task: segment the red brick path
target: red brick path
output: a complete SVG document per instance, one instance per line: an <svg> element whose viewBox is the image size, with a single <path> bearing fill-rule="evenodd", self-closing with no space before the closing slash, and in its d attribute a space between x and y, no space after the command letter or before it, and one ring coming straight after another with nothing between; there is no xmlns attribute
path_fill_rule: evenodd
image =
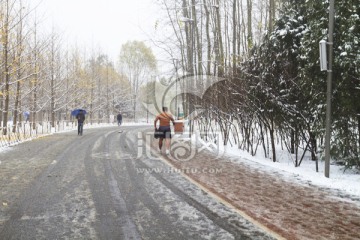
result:
<svg viewBox="0 0 360 240"><path fill-rule="evenodd" d="M353 200L337 197L336 193L319 187L297 183L298 180L294 177L293 183L288 179L286 180L280 176L276 176L248 166L244 163L237 163L231 162L225 157L217 158L209 153L201 152L189 161L181 162L165 157L172 164L178 168L184 170L188 176L218 196L230 203L236 208L244 212L249 216L286 239L314 239L319 240L324 239L360 239L360 202L354 202ZM201 169L222 169L217 173L201 172ZM198 169L200 172L185 171L189 169Z"/></svg>

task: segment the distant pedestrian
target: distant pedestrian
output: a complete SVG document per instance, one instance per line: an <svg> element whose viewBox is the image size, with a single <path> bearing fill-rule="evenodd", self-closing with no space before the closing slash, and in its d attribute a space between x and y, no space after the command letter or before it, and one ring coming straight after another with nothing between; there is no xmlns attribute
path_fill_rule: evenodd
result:
<svg viewBox="0 0 360 240"><path fill-rule="evenodd" d="M118 127L119 126L121 126L122 122L122 115L120 112L117 116Z"/></svg>
<svg viewBox="0 0 360 240"><path fill-rule="evenodd" d="M22 114L24 114L26 124L29 120L30 114L30 112L28 111L26 111Z"/></svg>
<svg viewBox="0 0 360 240"><path fill-rule="evenodd" d="M168 109L167 107L163 107L163 112L157 116L156 117L154 121L154 123L155 131L160 132L161 132L161 136L159 138L159 149L160 153L163 145L163 139L165 139L165 145L166 151L165 149L167 156L170 152L171 136L170 120L174 125L174 121L175 122L173 117L169 112L168 114ZM160 124L159 128L157 128L157 123L159 120Z"/></svg>
<svg viewBox="0 0 360 240"><path fill-rule="evenodd" d="M79 110L79 112L76 116L76 118L78 121L78 135L82 135L83 131L83 126L85 119L85 114L83 110Z"/></svg>

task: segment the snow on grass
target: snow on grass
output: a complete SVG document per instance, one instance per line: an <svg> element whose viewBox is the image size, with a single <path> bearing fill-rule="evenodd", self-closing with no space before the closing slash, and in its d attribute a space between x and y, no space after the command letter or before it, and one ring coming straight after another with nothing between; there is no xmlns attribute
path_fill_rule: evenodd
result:
<svg viewBox="0 0 360 240"><path fill-rule="evenodd" d="M330 174L329 178L325 177L325 164L323 160L318 160L318 172L316 172L316 162L311 160L309 152L305 153L304 159L299 167L295 167L295 155L289 153L286 149L282 150L281 146L277 145L276 154L277 160L273 163L272 159L264 157L264 149L260 146L258 147L256 155L254 156L247 152L238 148L236 144L224 146L222 145L223 141L222 135L219 134L218 144L219 154L228 156L230 160L234 162L245 163L249 166L253 167L273 175L281 176L286 180L293 182L296 181L301 184L304 183L343 192L360 198L360 171L348 169L349 170L344 171L344 166L330 164ZM192 141L199 141L197 136L192 136ZM299 160L303 152L299 151ZM188 131L188 126L185 126L185 132ZM270 157L272 154L270 150Z"/></svg>
<svg viewBox="0 0 360 240"><path fill-rule="evenodd" d="M349 170L343 171L345 167L331 164L330 167L330 177L326 178L324 173L325 165L324 161L320 160L318 162L318 167L319 171L317 173L316 170L315 161L310 160L309 156L305 155L305 158L299 167L294 167L294 155L282 150L277 150L277 161L275 162L268 158L265 158L263 153L260 149L255 157L247 152L239 149L235 146L232 147L228 146L222 148L223 154L226 154L232 161L245 163L253 167L258 168L271 174L279 176L279 174L290 181L294 181L294 178L299 179L303 182L335 190L343 191L349 194L360 197L360 175L358 171L354 170Z"/></svg>

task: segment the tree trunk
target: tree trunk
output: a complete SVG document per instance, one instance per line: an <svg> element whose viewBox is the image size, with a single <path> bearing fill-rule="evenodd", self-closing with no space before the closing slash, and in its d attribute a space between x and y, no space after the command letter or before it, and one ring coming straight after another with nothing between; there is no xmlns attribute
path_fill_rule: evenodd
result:
<svg viewBox="0 0 360 240"><path fill-rule="evenodd" d="M211 74L211 46L210 29L210 14L208 9L206 0L203 0L206 17L206 30L207 48L207 63L206 74L209 75Z"/></svg>
<svg viewBox="0 0 360 240"><path fill-rule="evenodd" d="M267 134L265 133L264 133L263 126L261 122L262 121L259 121L260 129L261 139L264 152L264 157L266 158L268 157L266 149L266 146L264 134Z"/></svg>
<svg viewBox="0 0 360 240"><path fill-rule="evenodd" d="M3 93L4 97L3 120L3 134L6 135L7 133L8 114L9 108L10 95L9 91L10 85L10 74L9 53L9 35L10 33L9 28L10 14L10 10L9 1L6 1L6 4L4 24L3 28L4 32L2 34L2 39L4 58L4 68L5 80Z"/></svg>
<svg viewBox="0 0 360 240"><path fill-rule="evenodd" d="M252 24L252 0L247 0L247 15L248 19L247 24L248 25L247 28L248 29L247 34L248 32L247 39L247 46L249 51L252 48L253 44Z"/></svg>
<svg viewBox="0 0 360 240"><path fill-rule="evenodd" d="M37 107L37 90L39 69L38 56L37 36L37 24L35 21L35 23L34 30L35 28L34 35L34 45L35 43L34 50L34 78L31 82L31 87L33 90L32 101L31 118L32 126L34 130L36 129L36 125Z"/></svg>
<svg viewBox="0 0 360 240"><path fill-rule="evenodd" d="M186 46L187 52L186 50L187 56L186 67L186 71L191 72L189 73L194 74L193 63L193 53L192 49L193 43L192 39L193 27L191 22L185 22L185 30L186 42ZM186 0L182 0L182 5L183 17L186 19L190 19L188 11L188 5Z"/></svg>
<svg viewBox="0 0 360 240"><path fill-rule="evenodd" d="M14 108L13 125L13 130L11 130L15 133L16 131L18 119L21 94L21 85L22 69L21 71L22 63L22 51L23 53L22 34L23 29L22 22L22 8L20 5L20 17L21 21L19 23L19 27L17 33L17 58L18 60L16 64L17 66L17 72L16 74L17 78L16 89L15 104Z"/></svg>
<svg viewBox="0 0 360 240"><path fill-rule="evenodd" d="M216 26L217 40L218 40L216 48L218 49L217 54L218 73L219 78L220 77L224 76L224 53L222 35L221 19L220 12L220 4L219 0L216 0Z"/></svg>
<svg viewBox="0 0 360 240"><path fill-rule="evenodd" d="M294 140L295 152L295 167L298 167L299 163L298 161L298 157L299 141L299 130L296 124L294 134L294 138L295 142ZM305 150L306 152L306 149Z"/></svg>
<svg viewBox="0 0 360 240"><path fill-rule="evenodd" d="M358 134L357 138L358 136L358 148L356 149L360 149L360 116L357 116L357 120ZM359 154L360 154L360 153L356 153Z"/></svg>
<svg viewBox="0 0 360 240"><path fill-rule="evenodd" d="M294 154L295 152L295 132L292 128L290 134L291 135L290 138L290 150L291 154Z"/></svg>
<svg viewBox="0 0 360 240"><path fill-rule="evenodd" d="M7 127L8 117L9 105L10 97L9 99L10 93L9 95L10 79L10 71L8 55L8 36L7 32L5 32L5 36L4 38L6 39L4 43L4 60L5 80L4 93L5 97L4 101L3 120L3 134L6 135L7 133Z"/></svg>
<svg viewBox="0 0 360 240"><path fill-rule="evenodd" d="M241 15L241 20L239 15L239 22L241 21L241 27L239 29L240 35L242 32L242 36L239 41L240 42L242 42L242 48L244 53L247 53L248 51L246 36L246 30L245 23L244 14ZM240 11L238 12L244 13L243 4L241 0L240 2ZM240 51L239 52L240 54Z"/></svg>
<svg viewBox="0 0 360 240"><path fill-rule="evenodd" d="M200 35L198 27L198 22L196 14L196 4L195 0L192 0L192 14L194 31L195 37L194 35L195 40L194 44L193 44L195 48L195 52L194 53L197 58L197 70L196 74L198 75L202 75L202 45L200 39ZM196 46L195 44L196 42Z"/></svg>
<svg viewBox="0 0 360 240"><path fill-rule="evenodd" d="M275 140L274 131L275 133L274 128L274 123L272 118L271 121L271 126L269 130L270 134L271 146L272 148L273 162L276 162L276 155Z"/></svg>
<svg viewBox="0 0 360 240"><path fill-rule="evenodd" d="M53 36L51 44L51 50L50 54L51 54L50 73L50 81L51 79L50 86L50 104L51 122L51 126L54 127L55 127L55 75L55 65L54 67L55 61L55 46L54 48L55 41L54 36Z"/></svg>
<svg viewBox="0 0 360 240"><path fill-rule="evenodd" d="M269 4L269 17L268 28L269 32L272 32L273 30L273 25L275 18L275 0L268 0L270 1Z"/></svg>
<svg viewBox="0 0 360 240"><path fill-rule="evenodd" d="M311 150L311 159L313 160L317 160L316 151L317 153L317 143L315 135L313 132L309 131L310 138Z"/></svg>
<svg viewBox="0 0 360 240"><path fill-rule="evenodd" d="M237 9L236 11L237 1L235 0L233 0L233 20L233 29L232 52L232 59L233 75L235 76L237 72L237 53L236 49L237 49L236 45L237 41L235 40L237 40L236 35L237 37L237 23Z"/></svg>

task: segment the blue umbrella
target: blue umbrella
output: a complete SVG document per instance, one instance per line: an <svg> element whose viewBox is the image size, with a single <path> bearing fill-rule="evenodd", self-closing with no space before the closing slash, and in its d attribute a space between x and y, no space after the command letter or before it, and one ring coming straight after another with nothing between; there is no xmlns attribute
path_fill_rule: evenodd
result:
<svg viewBox="0 0 360 240"><path fill-rule="evenodd" d="M83 114L86 114L86 110L83 109L74 109L71 113L72 116L77 116L80 111L81 110L85 113Z"/></svg>
<svg viewBox="0 0 360 240"><path fill-rule="evenodd" d="M29 111L24 111L26 112L23 112L24 117L26 118L30 116L30 115Z"/></svg>

